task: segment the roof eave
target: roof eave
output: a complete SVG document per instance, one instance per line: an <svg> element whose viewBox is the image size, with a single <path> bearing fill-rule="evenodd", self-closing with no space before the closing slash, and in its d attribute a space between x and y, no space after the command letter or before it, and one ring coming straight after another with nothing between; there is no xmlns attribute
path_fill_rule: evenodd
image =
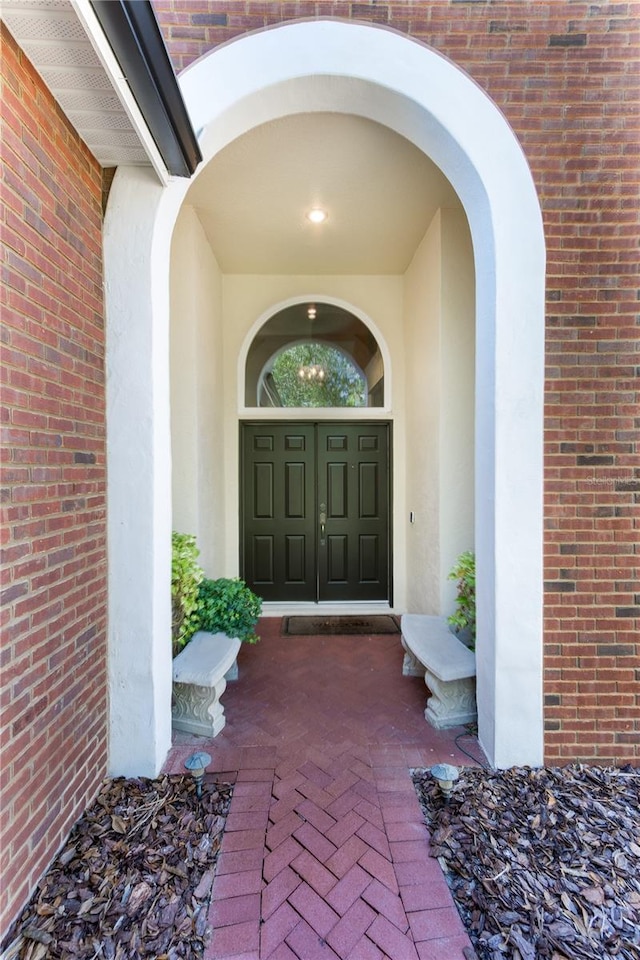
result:
<svg viewBox="0 0 640 960"><path fill-rule="evenodd" d="M189 177L194 173L202 156L188 113L151 4L148 0L90 0L90 5L125 76L130 89L169 173L174 176Z"/></svg>

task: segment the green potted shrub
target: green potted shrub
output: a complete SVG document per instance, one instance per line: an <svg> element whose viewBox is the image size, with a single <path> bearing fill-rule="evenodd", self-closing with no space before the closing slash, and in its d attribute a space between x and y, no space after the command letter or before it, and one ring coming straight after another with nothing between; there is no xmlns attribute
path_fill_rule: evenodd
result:
<svg viewBox="0 0 640 960"><path fill-rule="evenodd" d="M251 591L243 580L236 578L220 578L215 580L203 578L198 587L197 612L199 623L198 629L214 633L221 632L245 642L254 643L259 639L254 629L261 613L262 600Z"/></svg>
<svg viewBox="0 0 640 960"><path fill-rule="evenodd" d="M448 617L448 622L452 630L460 640L473 650L475 646L476 634L476 607L475 584L476 580L475 565L475 554L470 551L464 551L458 558L449 574L448 579L457 581L456 609L452 615Z"/></svg>
<svg viewBox="0 0 640 960"><path fill-rule="evenodd" d="M171 586L172 608L172 652L175 657L199 628L198 601L198 590L204 574L197 561L199 555L195 535L178 533L174 531L172 535L172 571Z"/></svg>
<svg viewBox="0 0 640 960"><path fill-rule="evenodd" d="M201 630L212 633L224 633L245 642L254 643L259 639L254 630L261 613L262 600L249 589L244 581L238 578L207 579L198 563L199 552L194 535L174 532L172 534L172 650L175 657L196 632Z"/></svg>

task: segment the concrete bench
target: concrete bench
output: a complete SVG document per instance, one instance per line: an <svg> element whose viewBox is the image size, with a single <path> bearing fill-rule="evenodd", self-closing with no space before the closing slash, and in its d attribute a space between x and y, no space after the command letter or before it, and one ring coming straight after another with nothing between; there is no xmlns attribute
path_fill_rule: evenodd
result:
<svg viewBox="0 0 640 960"><path fill-rule="evenodd" d="M401 640L405 653L403 664L403 676L423 676L431 695L426 703L425 718L435 728L440 729L475 722L477 718L475 691L475 653L463 644L450 630L445 617L410 614L401 616Z"/></svg>
<svg viewBox="0 0 640 960"><path fill-rule="evenodd" d="M225 675L231 671L235 663L240 646L240 640L221 633L214 634L199 630L173 661L173 691L172 724L174 729L214 738L223 728L226 722L220 698L226 687L227 679Z"/></svg>

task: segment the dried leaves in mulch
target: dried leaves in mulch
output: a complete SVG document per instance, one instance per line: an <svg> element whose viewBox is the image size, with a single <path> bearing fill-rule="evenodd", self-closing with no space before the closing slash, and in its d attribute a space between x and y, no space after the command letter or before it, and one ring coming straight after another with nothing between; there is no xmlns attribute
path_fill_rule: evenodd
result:
<svg viewBox="0 0 640 960"><path fill-rule="evenodd" d="M574 766L540 769L519 768L498 772L464 768L448 806L443 804L433 777L426 771L414 771L414 781L431 833L432 855L438 857L480 960L603 960L612 956L622 960L640 960L640 825L639 814L640 770Z"/></svg>
<svg viewBox="0 0 640 960"><path fill-rule="evenodd" d="M231 785L205 781L201 799L197 798L193 779L179 776L164 776L154 780L117 778L106 782L95 802L73 829L68 842L43 879L15 928L13 940L1 960L57 960L63 958L89 960L129 960L135 958L176 959L202 957L209 934L207 915L215 866L231 795Z"/></svg>

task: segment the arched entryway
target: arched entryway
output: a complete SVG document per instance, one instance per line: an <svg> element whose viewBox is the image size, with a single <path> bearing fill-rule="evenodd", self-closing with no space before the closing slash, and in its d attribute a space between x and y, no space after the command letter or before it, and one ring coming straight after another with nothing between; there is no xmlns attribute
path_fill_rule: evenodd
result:
<svg viewBox="0 0 640 960"><path fill-rule="evenodd" d="M542 433L544 245L539 205L526 161L503 115L468 77L433 51L390 31L334 21L299 22L246 37L213 52L188 70L180 81L206 161L241 134L259 124L292 113L335 111L366 117L401 134L431 158L448 177L464 207L473 242L476 283L476 551L478 558L478 696L480 740L490 759L499 766L542 761ZM148 171L120 168L112 190L104 235L107 277L111 648L111 769L117 773L153 773L160 767L170 742L169 573L171 515L170 502L169 315L168 268L173 230L188 184L174 182L162 188Z"/></svg>

